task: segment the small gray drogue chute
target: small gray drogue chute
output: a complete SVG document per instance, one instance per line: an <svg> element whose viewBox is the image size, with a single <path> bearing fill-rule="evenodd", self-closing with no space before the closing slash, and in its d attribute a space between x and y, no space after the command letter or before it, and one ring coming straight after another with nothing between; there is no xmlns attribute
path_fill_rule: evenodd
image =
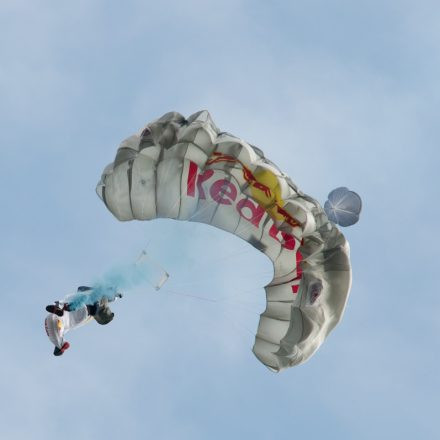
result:
<svg viewBox="0 0 440 440"><path fill-rule="evenodd" d="M329 193L328 198L324 205L324 209L330 221L344 227L351 226L358 222L362 206L362 202L360 197L356 192L352 191L345 187L340 187L333 190Z"/></svg>

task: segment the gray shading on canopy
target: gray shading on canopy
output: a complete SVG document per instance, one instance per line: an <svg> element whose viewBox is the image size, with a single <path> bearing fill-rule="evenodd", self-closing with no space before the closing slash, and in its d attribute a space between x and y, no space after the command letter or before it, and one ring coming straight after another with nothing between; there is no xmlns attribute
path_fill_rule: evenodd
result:
<svg viewBox="0 0 440 440"><path fill-rule="evenodd" d="M200 111L187 118L176 112L171 112L148 124L136 134L123 141L118 149L114 162L105 168L96 189L99 196L115 217L121 221L167 218L207 223L244 239L273 262L274 274L272 281L265 287L267 303L265 311L261 314L253 348L255 356L272 371L279 371L306 361L315 352L342 317L351 285L351 271L348 243L335 224L329 221L325 212L318 202L298 189L291 179L281 171L282 164L273 164L260 149L229 133L218 129L207 111Z"/></svg>

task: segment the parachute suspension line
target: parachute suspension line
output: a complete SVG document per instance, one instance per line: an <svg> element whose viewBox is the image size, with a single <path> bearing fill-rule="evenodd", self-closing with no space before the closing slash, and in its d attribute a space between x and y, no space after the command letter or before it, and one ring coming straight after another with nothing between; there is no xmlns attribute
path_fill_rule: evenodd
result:
<svg viewBox="0 0 440 440"><path fill-rule="evenodd" d="M185 221L191 222L195 216L200 215L208 209L213 205L218 206L219 204L218 202L207 200L205 200L205 206L200 210L196 209L195 212ZM246 233L255 227L250 221L248 224L241 225L239 229L241 233ZM172 212L178 203L181 202L183 197L182 194L179 194L172 206L170 211ZM220 258L222 260L227 259L246 252L252 252L250 249L249 251L233 253L228 256ZM167 172L167 176L171 168L172 167L168 167ZM142 225L136 225L140 228ZM234 232L233 236L234 235L238 236ZM218 261L220 260L215 260Z"/></svg>
<svg viewBox="0 0 440 440"><path fill-rule="evenodd" d="M205 200L206 207L205 205L201 210L197 209L195 211L187 220L188 221L192 221L193 218L197 215L199 215L203 213L209 208L212 206L210 205L214 205L218 206L220 204L217 202L213 201ZM198 203L197 206L198 208Z"/></svg>
<svg viewBox="0 0 440 440"><path fill-rule="evenodd" d="M196 209L192 215L186 221L191 222L195 216L202 214L207 210L213 206L211 205L219 206L218 202L208 200L204 200L205 206L200 210ZM204 297L167 290L171 294L189 297L210 302L215 302L218 300L214 300ZM253 252L251 250L241 251L229 254L216 260L216 262L220 261L229 260L237 256ZM145 258L148 258L154 265L165 273L166 277L164 280L160 280L161 286L168 279L169 275L164 269L163 267L153 260L144 252ZM255 227L250 221L249 223L242 224L239 229L241 233L246 233ZM182 201L183 195L180 193L173 204L170 211L173 212L177 204ZM241 294L242 291L240 291L231 297L225 297L223 301L234 301L234 298ZM201 281L190 283L185 283L188 285L201 284L205 282L205 280L199 280ZM167 167L165 179L169 176L171 167ZM153 284L149 282L150 285L157 290L161 287ZM271 270L267 275L273 275L273 270ZM245 278L250 280L250 276ZM137 224L140 229L141 225ZM255 291L261 289L254 289ZM251 278L255 280L255 277ZM149 242L151 242L150 238ZM266 275L265 271L264 275Z"/></svg>
<svg viewBox="0 0 440 440"><path fill-rule="evenodd" d="M257 292L260 293L265 288L254 288L256 289L241 290L237 290L232 294L226 295L217 299L217 303L226 303L239 304L253 306L257 306L258 303L254 300L257 298L253 295L250 299L246 301L244 294L253 294ZM259 301L262 302L264 297L259 297ZM241 299L242 301L238 300Z"/></svg>
<svg viewBox="0 0 440 440"><path fill-rule="evenodd" d="M235 298L238 296L244 294L242 293L250 294L255 292L259 292L265 288L261 287L258 287L256 288L241 290L235 289L235 293L234 293L231 295L226 295L219 298L216 300L219 302L227 301L227 300Z"/></svg>
<svg viewBox="0 0 440 440"><path fill-rule="evenodd" d="M199 210L196 210L191 217L188 218L187 221L192 221L192 220L196 215L200 215L201 214L213 205L219 206L219 202L205 201L206 205L203 209ZM252 230L255 226L250 222L247 223L249 224L243 225L241 226L239 230L243 234L248 232ZM222 258L221 259L221 260L231 258L229 257L234 257L237 255L247 252L253 252L250 250L244 252L240 251L236 253L233 253L226 257ZM232 234L240 238L235 232ZM273 271L269 274L273 275ZM218 261L220 260L215 260Z"/></svg>
<svg viewBox="0 0 440 440"><path fill-rule="evenodd" d="M237 251L239 252L229 254L225 256L219 258L203 260L202 262L197 264L197 267L200 268L210 266L211 264L221 262L226 260L230 260L234 257L241 255L247 254L252 252L252 250L246 250L244 251ZM199 278L199 281L193 281L185 283L182 283L182 285L194 285L201 284L205 282L205 280L200 280ZM250 279L250 277L240 277L243 279Z"/></svg>
<svg viewBox="0 0 440 440"><path fill-rule="evenodd" d="M250 330L249 328L242 323L238 324L236 319L232 318L232 316L222 309L219 309L220 312L227 321L232 324L236 331L239 330L243 333L244 332L245 332L250 335L251 335L253 339L255 336L255 331ZM248 338L246 334L246 343Z"/></svg>
<svg viewBox="0 0 440 440"><path fill-rule="evenodd" d="M249 306L249 304L240 302L241 301L231 301L229 304L227 301L223 302L222 301L218 301L219 305L221 303L225 305L232 306L235 308L237 307L244 311L248 312L254 316L259 316L262 312L264 310L258 310Z"/></svg>
<svg viewBox="0 0 440 440"><path fill-rule="evenodd" d="M240 339L248 345L249 341L249 334L253 339L255 336L255 331L253 331L241 322L238 322L237 318L232 317L230 313L223 309L217 307L213 308L209 303L210 302L212 304L217 302L214 300L209 302L203 301L198 301L199 305L205 304L204 308L209 307L210 312L205 312L205 316L210 316L210 318L207 325L212 324L213 320L211 319L212 313L216 313L226 322L230 324L228 327L229 329L233 329L235 333L240 335ZM253 312L256 318L260 315L254 312ZM193 297L192 295L192 299L198 299Z"/></svg>
<svg viewBox="0 0 440 440"><path fill-rule="evenodd" d="M196 215L200 215L213 205L217 206L220 204L217 202L206 200L205 202L206 206L200 210L196 209L194 213L186 220L191 222ZM220 261L234 257L241 254L247 253L251 253L252 251L251 249L246 251L241 251L234 253L229 254L229 255L215 260ZM249 231L255 226L251 223L245 226L241 226L240 231L244 233ZM182 195L179 195L171 209L171 211L175 209L176 204L182 200ZM273 274L273 272L270 273Z"/></svg>
<svg viewBox="0 0 440 440"><path fill-rule="evenodd" d="M237 290L235 294L223 296L217 299L213 299L201 296L168 289L164 289L161 291L174 295L176 295L212 303L217 302L229 302L238 306L240 302L238 298L244 299L244 294L248 293L257 292L261 293L262 287L257 287L259 288L244 290ZM148 255L144 249L139 259L147 259L156 267L165 274L166 278L159 281L159 289L169 277L169 275L165 269L157 262ZM230 260L237 256L252 252L252 248L248 250L231 253L225 256L215 260L217 262L219 261ZM207 283L206 279L202 279L186 283L179 283L179 286L192 286L201 285ZM273 275L273 268L270 271L257 274L260 276ZM153 284L149 279L148 281L149 285L156 290L158 290L158 284ZM256 305L255 301L251 301L249 302L243 301L241 307L245 304L251 305L252 303ZM255 276L240 277L245 280L250 279L255 280ZM147 246L157 238L153 237L148 241ZM199 267L210 263L205 261L204 261ZM137 228L141 228L141 225L136 223ZM254 309L251 313L258 313ZM145 232L145 228L142 228L142 232ZM205 272L201 271L202 275ZM215 202L210 202L215 204Z"/></svg>
<svg viewBox="0 0 440 440"><path fill-rule="evenodd" d="M222 316L224 320L233 325L229 328L234 328L235 332L245 336L246 344L248 341L248 334L252 336L252 338L255 337L255 331L253 331L247 327L242 322L238 323L236 318L232 317L230 312L229 312L223 308L219 307L212 308L209 303L217 305L218 301L192 295L183 294L178 292L173 292L169 291L169 293L173 293L180 296L186 296L192 299L196 299L199 304L205 304L210 309L208 310L214 311ZM256 319L261 314L254 311L246 310L247 312L252 314ZM212 322L212 320L209 321Z"/></svg>
<svg viewBox="0 0 440 440"><path fill-rule="evenodd" d="M196 285L206 284L206 279L200 278L202 279L200 279L196 281L189 281L187 282L179 283L179 286L198 286ZM247 276L235 277L236 280L244 281L251 280L255 281L257 279L258 281L258 275L264 275L264 276L268 275L273 272L268 273L258 274L256 278L256 276L248 275ZM261 289L264 287L260 287L255 289L256 290ZM199 265L200 268L203 265Z"/></svg>
<svg viewBox="0 0 440 440"><path fill-rule="evenodd" d="M192 281L181 283L179 283L179 289L182 285L186 288L191 288L191 286L195 286L202 285L207 283L207 280L204 278L200 278L200 279L196 281ZM250 280L254 281L259 279L254 276L250 275L246 275L248 276L239 277L235 277L236 280L245 281ZM247 292L255 291L261 291L263 288L263 280L260 287L256 287L255 289L247 290L241 290L241 288L238 292L239 294ZM268 275L270 273L268 273L264 275Z"/></svg>
<svg viewBox="0 0 440 440"><path fill-rule="evenodd" d="M205 207L200 210L196 209L194 213L186 220L191 221L196 215L200 215L213 205L219 206L218 202L207 200L205 198ZM240 230L241 233L246 233L251 230L255 226L250 222L246 225L241 225ZM181 192L180 192L171 208L171 213L178 203L182 200L183 196ZM166 181L171 171L172 166L168 166L166 171L165 180ZM219 195L225 195L221 190ZM197 206L198 208L198 203Z"/></svg>
<svg viewBox="0 0 440 440"><path fill-rule="evenodd" d="M173 295L181 296L199 300L203 301L212 302L214 303L218 301L217 300L209 298L199 296L176 291L168 289L164 289L163 292L172 294Z"/></svg>
<svg viewBox="0 0 440 440"><path fill-rule="evenodd" d="M216 313L222 314L223 319L231 324L230 328L234 328L234 331L242 336L245 335L245 342L248 343L248 334L255 338L255 331L251 330L242 323L238 323L236 318L234 319L231 314L224 310L220 308L216 308ZM163 292L179 296L197 300L199 304L208 303L217 303L217 300L207 298L194 295L187 294L168 289L164 289ZM260 314L254 311L246 310L254 316L258 317ZM210 310L214 310L211 307ZM212 320L209 321L212 323Z"/></svg>
<svg viewBox="0 0 440 440"><path fill-rule="evenodd" d="M178 291L173 289L165 288L167 289L162 289L162 292L167 293L178 296L185 297L196 300L219 304L228 304L237 306L257 316L261 313L261 310L256 310L249 307L249 306L256 305L249 302L241 301L237 301L236 298L243 292L255 292L263 290L261 289L250 289L246 291L236 291L236 294L230 296L222 297L215 299L202 296L198 295L190 294L182 291Z"/></svg>

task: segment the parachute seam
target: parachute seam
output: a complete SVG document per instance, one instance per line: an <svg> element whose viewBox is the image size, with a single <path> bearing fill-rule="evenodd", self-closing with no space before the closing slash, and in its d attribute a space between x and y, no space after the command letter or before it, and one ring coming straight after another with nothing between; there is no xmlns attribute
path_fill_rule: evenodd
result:
<svg viewBox="0 0 440 440"><path fill-rule="evenodd" d="M158 165L162 160L164 153L164 148L160 144L158 145L160 149L158 158L155 164L154 170L155 176L155 215L157 219L158 209L158 189L159 185L158 178L159 177L158 172Z"/></svg>
<svg viewBox="0 0 440 440"><path fill-rule="evenodd" d="M106 207L110 210L110 209L107 202L106 197L106 190L105 181L104 184L102 187L102 198Z"/></svg>
<svg viewBox="0 0 440 440"><path fill-rule="evenodd" d="M133 180L132 182L133 176L132 169L133 167L134 159L130 159L128 164L129 166L127 170L127 175L129 190L129 196L130 206L132 217L133 219L134 217L133 205L132 200L132 193L131 195L133 184Z"/></svg>
<svg viewBox="0 0 440 440"><path fill-rule="evenodd" d="M181 176L180 183L180 187L179 194L178 198L176 202L177 204L179 201L178 214L177 218L180 218L182 203L182 182L184 178L184 176L183 171ZM182 165L182 171L185 163L185 157L188 151L188 146L187 144L186 149L181 163Z"/></svg>
<svg viewBox="0 0 440 440"><path fill-rule="evenodd" d="M213 220L216 215L218 210L220 206L220 204L218 201L214 210L214 212L212 216L211 221ZM229 176L228 177L227 179L223 179L229 183L231 183L231 180ZM222 192L218 193L222 196L224 195L224 192Z"/></svg>
<svg viewBox="0 0 440 440"><path fill-rule="evenodd" d="M255 336L255 339L259 339L266 342L271 344L276 345L281 348L279 343L274 342L267 339L263 337L257 332Z"/></svg>
<svg viewBox="0 0 440 440"><path fill-rule="evenodd" d="M285 319L277 318L273 316L271 316L267 314L266 313L265 315L266 311L261 314L260 313L260 317L263 317L275 320L281 322L289 322L290 324L291 320L289 319Z"/></svg>

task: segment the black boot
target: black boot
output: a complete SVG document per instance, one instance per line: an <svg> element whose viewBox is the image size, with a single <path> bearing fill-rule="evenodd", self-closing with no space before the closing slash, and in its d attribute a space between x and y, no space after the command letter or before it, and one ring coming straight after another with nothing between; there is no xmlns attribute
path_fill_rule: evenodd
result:
<svg viewBox="0 0 440 440"><path fill-rule="evenodd" d="M56 314L58 316L63 316L64 312L64 310L59 307L55 305L49 305L46 307L46 311L50 313Z"/></svg>
<svg viewBox="0 0 440 440"><path fill-rule="evenodd" d="M70 344L66 341L61 348L55 347L53 354L56 356L60 356L63 355L64 351L68 349L70 346Z"/></svg>

